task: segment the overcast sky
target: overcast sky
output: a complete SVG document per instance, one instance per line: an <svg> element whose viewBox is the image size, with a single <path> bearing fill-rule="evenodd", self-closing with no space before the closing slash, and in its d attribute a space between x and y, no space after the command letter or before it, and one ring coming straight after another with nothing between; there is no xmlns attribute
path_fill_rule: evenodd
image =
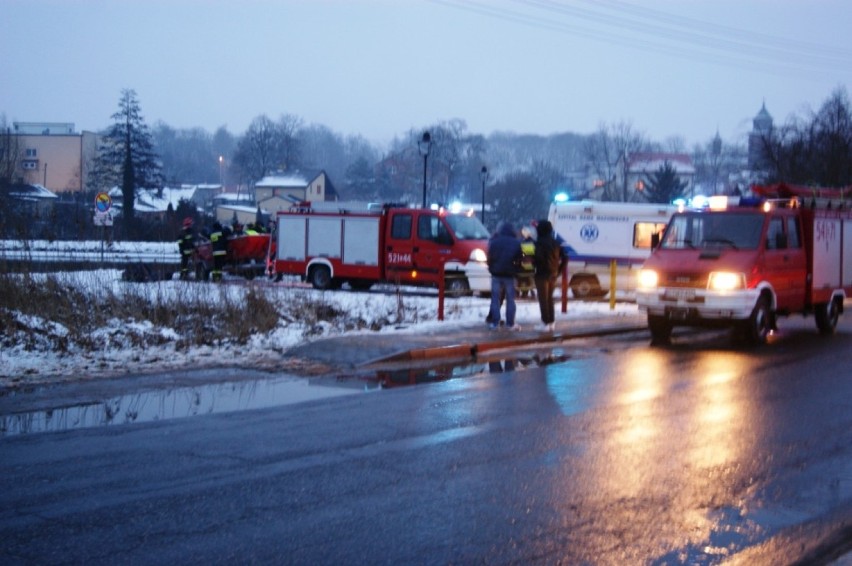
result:
<svg viewBox="0 0 852 566"><path fill-rule="evenodd" d="M222 125L238 136L261 113L275 119L286 113L346 135L359 134L379 144L442 120L463 119L472 133L592 133L602 123L626 121L658 142L679 134L690 144L707 141L718 131L725 141L742 141L763 101L777 123L821 104L837 88L852 83L852 2L845 0L131 0L2 0L0 10L0 111L8 121L74 122L78 131L108 127L123 88L135 89L147 124L162 121L175 128L201 127L211 132Z"/></svg>

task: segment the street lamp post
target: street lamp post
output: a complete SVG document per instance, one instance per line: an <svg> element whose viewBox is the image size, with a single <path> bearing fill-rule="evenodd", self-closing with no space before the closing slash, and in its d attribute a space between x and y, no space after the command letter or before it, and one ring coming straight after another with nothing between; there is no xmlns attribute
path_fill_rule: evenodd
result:
<svg viewBox="0 0 852 566"><path fill-rule="evenodd" d="M426 208L427 201L426 197L427 189L427 163L432 144L430 133L426 130L423 134L421 139L418 143L419 152L423 156L424 162L423 172L422 207Z"/></svg>
<svg viewBox="0 0 852 566"><path fill-rule="evenodd" d="M221 154L218 159L219 164L220 184L220 189L224 189L224 179L223 170L224 158Z"/></svg>
<svg viewBox="0 0 852 566"><path fill-rule="evenodd" d="M485 220L485 185L488 178L488 171L487 166L483 165L480 172L480 176L482 189L481 214L481 221L484 226Z"/></svg>

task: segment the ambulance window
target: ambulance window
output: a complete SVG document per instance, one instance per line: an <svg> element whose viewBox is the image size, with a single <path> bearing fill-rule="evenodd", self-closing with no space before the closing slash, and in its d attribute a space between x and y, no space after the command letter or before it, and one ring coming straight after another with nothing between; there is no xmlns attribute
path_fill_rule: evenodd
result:
<svg viewBox="0 0 852 566"><path fill-rule="evenodd" d="M788 247L794 249L801 248L801 240L797 218L793 217L788 217L787 222Z"/></svg>
<svg viewBox="0 0 852 566"><path fill-rule="evenodd" d="M395 239L406 240L411 239L412 227L412 216L409 214L397 214L392 218L391 234L391 238Z"/></svg>
<svg viewBox="0 0 852 566"><path fill-rule="evenodd" d="M639 222L634 225L633 244L633 248L644 249L651 249L652 237L655 233L656 234L661 236L665 229L666 223L643 222Z"/></svg>

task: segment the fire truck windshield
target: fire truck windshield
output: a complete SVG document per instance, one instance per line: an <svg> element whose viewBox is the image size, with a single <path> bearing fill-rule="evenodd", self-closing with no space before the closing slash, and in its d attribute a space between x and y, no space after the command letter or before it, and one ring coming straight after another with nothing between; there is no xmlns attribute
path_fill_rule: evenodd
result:
<svg viewBox="0 0 852 566"><path fill-rule="evenodd" d="M477 217L460 214L449 214L444 217L458 240L487 240L490 234Z"/></svg>
<svg viewBox="0 0 852 566"><path fill-rule="evenodd" d="M739 213L725 212L686 212L673 215L659 246L664 249L691 249L715 247L737 249L754 249L758 247L764 219L764 215L758 212Z"/></svg>

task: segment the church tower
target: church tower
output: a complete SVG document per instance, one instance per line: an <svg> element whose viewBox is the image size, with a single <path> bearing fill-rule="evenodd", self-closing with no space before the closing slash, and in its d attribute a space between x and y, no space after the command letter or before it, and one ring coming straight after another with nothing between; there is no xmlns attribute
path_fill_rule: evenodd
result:
<svg viewBox="0 0 852 566"><path fill-rule="evenodd" d="M748 139L748 167L753 171L765 170L766 166L766 161L764 153L763 139L771 134L773 127L773 119L766 109L764 101L760 110L753 120L753 127Z"/></svg>

